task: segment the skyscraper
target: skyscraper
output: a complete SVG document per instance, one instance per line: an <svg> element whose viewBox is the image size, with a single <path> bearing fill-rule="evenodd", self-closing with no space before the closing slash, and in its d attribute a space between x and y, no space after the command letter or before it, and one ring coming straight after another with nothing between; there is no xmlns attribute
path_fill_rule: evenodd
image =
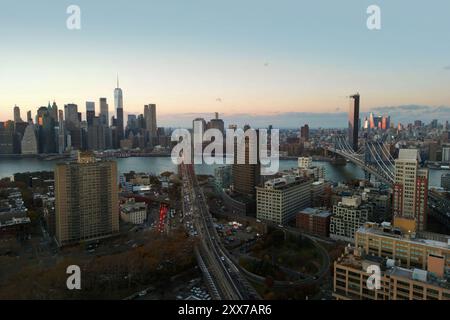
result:
<svg viewBox="0 0 450 320"><path fill-rule="evenodd" d="M145 106L144 107L144 116L146 127L148 134L150 145L153 145L156 140L157 134L157 130L156 109L156 105L154 104L149 104Z"/></svg>
<svg viewBox="0 0 450 320"><path fill-rule="evenodd" d="M21 116L20 113L20 108L16 105L14 108L14 122L17 123L22 122Z"/></svg>
<svg viewBox="0 0 450 320"><path fill-rule="evenodd" d="M358 93L349 97L354 100L350 105L348 117L349 122L348 129L348 133L349 143L351 147L352 147L354 151L358 151L358 147L359 125L359 118L360 100L360 96Z"/></svg>
<svg viewBox="0 0 450 320"><path fill-rule="evenodd" d="M95 116L95 103L93 102L88 102L90 101L86 102L86 119L88 127L93 125L93 120Z"/></svg>
<svg viewBox="0 0 450 320"><path fill-rule="evenodd" d="M419 168L420 155L418 149L401 149L398 157L395 161L395 179L393 199L393 203L394 225L406 231L414 232L416 229L422 231L426 228L427 208L428 184L428 170Z"/></svg>
<svg viewBox="0 0 450 320"><path fill-rule="evenodd" d="M68 140L67 145L76 149L81 149L82 145L82 139L81 134L80 123L78 113L78 108L76 104L68 104L64 106L65 124L65 129L68 135ZM70 140L70 145L69 143Z"/></svg>
<svg viewBox="0 0 450 320"><path fill-rule="evenodd" d="M102 125L109 127L109 112L108 108L107 99L105 98L100 98L100 120Z"/></svg>
<svg viewBox="0 0 450 320"><path fill-rule="evenodd" d="M124 137L124 124L123 103L123 94L122 90L119 86L119 80L117 77L117 86L115 90L114 91L115 107L116 111L116 121L117 139L120 146L120 139L121 141Z"/></svg>
<svg viewBox="0 0 450 320"><path fill-rule="evenodd" d="M224 121L223 120L219 118L219 114L217 111L215 114L215 118L210 120L209 126L210 128L217 129L224 135L225 133Z"/></svg>
<svg viewBox="0 0 450 320"><path fill-rule="evenodd" d="M117 165L115 161L96 161L92 154L79 152L77 162L71 163L58 164L55 169L56 223L56 235L59 245L63 245L88 240L106 237L118 232L119 228Z"/></svg>
<svg viewBox="0 0 450 320"><path fill-rule="evenodd" d="M21 142L21 150L22 154L28 155L33 154L37 154L38 152L38 145L36 136L35 127L33 124L28 124L28 126L26 127L24 135Z"/></svg>
<svg viewBox="0 0 450 320"><path fill-rule="evenodd" d="M309 139L309 128L308 124L306 124L302 127L301 128L301 139L305 141L308 141Z"/></svg>
<svg viewBox="0 0 450 320"><path fill-rule="evenodd" d="M32 118L32 114L31 111L28 111L27 114L27 121L28 123L32 123L33 122Z"/></svg>

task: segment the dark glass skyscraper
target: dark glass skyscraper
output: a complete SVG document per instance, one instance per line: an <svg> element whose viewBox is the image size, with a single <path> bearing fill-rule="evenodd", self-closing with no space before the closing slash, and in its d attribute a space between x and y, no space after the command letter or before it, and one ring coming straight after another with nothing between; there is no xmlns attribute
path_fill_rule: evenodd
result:
<svg viewBox="0 0 450 320"><path fill-rule="evenodd" d="M348 131L349 143L355 152L356 151L358 150L359 123L360 98L360 97L359 93L349 97L353 99L353 103L350 103L349 113L348 116L349 124Z"/></svg>

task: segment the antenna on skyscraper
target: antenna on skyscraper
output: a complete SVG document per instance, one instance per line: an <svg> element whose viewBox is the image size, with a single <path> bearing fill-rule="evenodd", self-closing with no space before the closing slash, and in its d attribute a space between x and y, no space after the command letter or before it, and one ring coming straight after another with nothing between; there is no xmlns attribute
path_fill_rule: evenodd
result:
<svg viewBox="0 0 450 320"><path fill-rule="evenodd" d="M117 73L117 88L119 88L119 77Z"/></svg>

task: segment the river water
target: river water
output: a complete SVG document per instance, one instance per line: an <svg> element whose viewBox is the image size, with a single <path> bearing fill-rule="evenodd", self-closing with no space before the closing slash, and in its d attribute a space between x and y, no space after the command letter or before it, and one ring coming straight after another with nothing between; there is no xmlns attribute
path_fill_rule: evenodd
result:
<svg viewBox="0 0 450 320"><path fill-rule="evenodd" d="M132 171L159 174L165 171L176 171L176 167L172 162L170 157L132 157L128 158L121 158L117 159L119 173ZM6 159L0 159L0 178L12 176L14 173L40 171L53 171L56 163L60 162L60 160L55 160L47 161L35 158L13 159ZM354 178L364 178L364 172L358 167L352 163L348 163L344 166L334 165L328 162L313 162L314 165L324 166L326 179L335 182L340 182L347 181ZM440 186L440 179L445 170L430 170L430 186ZM204 165L196 165L196 172L199 174L208 174L212 175L216 166ZM280 160L280 170L283 170L297 167L297 160Z"/></svg>

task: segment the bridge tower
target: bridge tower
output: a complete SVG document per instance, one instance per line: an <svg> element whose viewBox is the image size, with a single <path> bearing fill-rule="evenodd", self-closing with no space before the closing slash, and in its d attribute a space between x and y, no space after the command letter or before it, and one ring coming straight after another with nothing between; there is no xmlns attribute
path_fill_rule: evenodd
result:
<svg viewBox="0 0 450 320"><path fill-rule="evenodd" d="M367 166L371 164L372 162L371 156L368 148L369 148L369 142L366 141L365 143L364 156L364 164ZM364 171L365 179L370 182L371 178L371 174L369 171L365 170Z"/></svg>

